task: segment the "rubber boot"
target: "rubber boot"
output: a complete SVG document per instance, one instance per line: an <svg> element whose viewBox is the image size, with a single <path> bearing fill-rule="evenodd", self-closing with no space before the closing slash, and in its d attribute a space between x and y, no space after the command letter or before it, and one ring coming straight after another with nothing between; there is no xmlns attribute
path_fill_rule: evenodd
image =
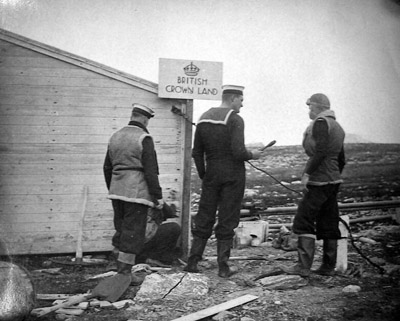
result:
<svg viewBox="0 0 400 321"><path fill-rule="evenodd" d="M109 259L110 257L110 261L106 267L106 271L117 271L117 260L119 251L115 246L111 253Z"/></svg>
<svg viewBox="0 0 400 321"><path fill-rule="evenodd" d="M230 255L232 244L232 240L218 240L217 243L217 259L219 270L218 275L223 278L228 278L228 277L237 272L229 268L228 262Z"/></svg>
<svg viewBox="0 0 400 321"><path fill-rule="evenodd" d="M188 262L185 268L184 267L184 271L195 273L199 273L200 272L197 266L198 263L202 258L203 253L207 243L207 239L204 239L194 236L193 239L189 257Z"/></svg>
<svg viewBox="0 0 400 321"><path fill-rule="evenodd" d="M117 261L117 273L122 274L131 274L132 267L133 265L121 262L122 261Z"/></svg>
<svg viewBox="0 0 400 321"><path fill-rule="evenodd" d="M315 250L315 239L310 237L299 236L298 239L297 249L298 255L298 263L290 268L282 267L282 270L286 273L292 275L299 275L303 277L308 277L310 274L310 270L313 262Z"/></svg>
<svg viewBox="0 0 400 321"><path fill-rule="evenodd" d="M314 272L321 275L329 276L333 276L335 273L336 262L337 254L337 240L335 239L324 239L323 242L323 250L322 265Z"/></svg>
<svg viewBox="0 0 400 321"><path fill-rule="evenodd" d="M143 283L145 276L140 275L136 275L136 273L132 273L132 267L133 265L117 261L117 273L130 276L130 284L133 285L139 285L142 283Z"/></svg>

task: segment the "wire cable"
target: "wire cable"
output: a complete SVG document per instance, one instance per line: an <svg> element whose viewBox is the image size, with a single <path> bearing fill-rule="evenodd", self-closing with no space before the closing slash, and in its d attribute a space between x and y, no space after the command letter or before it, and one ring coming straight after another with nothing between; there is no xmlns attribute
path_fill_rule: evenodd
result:
<svg viewBox="0 0 400 321"><path fill-rule="evenodd" d="M303 193L299 191L293 189L285 185L279 180L272 175L270 174L266 171L256 166L249 161L245 161L249 164L254 168L259 171L263 172L265 174L270 177L282 186L287 189L300 195L303 195Z"/></svg>

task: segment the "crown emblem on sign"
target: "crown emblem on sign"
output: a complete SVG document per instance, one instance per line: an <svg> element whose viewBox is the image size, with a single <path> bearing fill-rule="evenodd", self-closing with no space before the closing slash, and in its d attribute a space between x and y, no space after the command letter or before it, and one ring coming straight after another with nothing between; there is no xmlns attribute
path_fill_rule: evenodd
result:
<svg viewBox="0 0 400 321"><path fill-rule="evenodd" d="M191 62L189 65L183 68L186 75L189 76L197 76L199 71L200 71L200 68L199 68Z"/></svg>

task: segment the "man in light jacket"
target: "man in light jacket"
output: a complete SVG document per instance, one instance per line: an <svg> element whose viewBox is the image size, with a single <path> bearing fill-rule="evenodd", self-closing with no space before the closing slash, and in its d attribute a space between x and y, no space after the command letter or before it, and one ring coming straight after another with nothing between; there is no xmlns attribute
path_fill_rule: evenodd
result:
<svg viewBox="0 0 400 321"><path fill-rule="evenodd" d="M114 224L116 232L112 239L112 243L118 253L117 262L117 273L131 275L132 266L136 264L136 255L140 254L144 248L147 221L149 208L154 208L162 209L164 203L158 177L159 172L157 158L153 140L147 129L150 118L154 117L154 112L149 107L139 104L133 104L131 119L128 125L114 133L110 139L104 165L104 174L107 187L109 191L108 198L111 199L114 212Z"/></svg>
<svg viewBox="0 0 400 321"><path fill-rule="evenodd" d="M293 224L293 232L298 235L297 249L298 253L298 262L295 266L283 269L286 273L299 275L305 277L309 276L314 257L316 239L323 239L323 259L322 264L316 272L323 275L333 275L336 265L337 241L341 236L339 229L339 213L337 199L338 190L342 181L341 174L345 164L344 144L345 132L337 121L334 111L330 109L330 101L326 95L318 93L311 96L306 103L309 107L309 116L312 121L304 133L303 144L304 149L309 158L306 164L302 179L304 190L304 195L299 205Z"/></svg>

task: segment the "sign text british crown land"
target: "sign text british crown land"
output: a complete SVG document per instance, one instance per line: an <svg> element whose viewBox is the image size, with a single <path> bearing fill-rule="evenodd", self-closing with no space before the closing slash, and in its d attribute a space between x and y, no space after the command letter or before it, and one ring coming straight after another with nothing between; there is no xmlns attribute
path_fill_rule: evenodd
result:
<svg viewBox="0 0 400 321"><path fill-rule="evenodd" d="M222 62L199 61L159 58L159 77L158 96L162 98L189 99L212 100L221 100L222 75Z"/></svg>

